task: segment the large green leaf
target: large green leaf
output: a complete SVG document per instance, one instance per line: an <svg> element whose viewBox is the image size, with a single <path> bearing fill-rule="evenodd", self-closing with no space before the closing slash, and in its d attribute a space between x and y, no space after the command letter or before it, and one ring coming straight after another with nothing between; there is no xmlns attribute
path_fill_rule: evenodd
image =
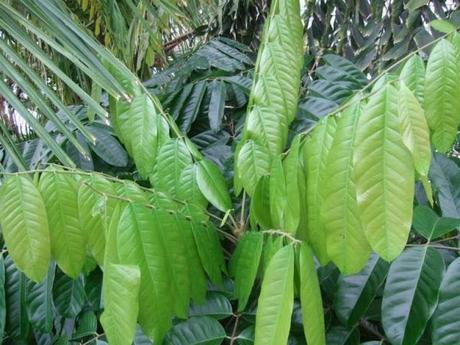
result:
<svg viewBox="0 0 460 345"><path fill-rule="evenodd" d="M356 191L353 174L353 148L359 117L362 111L361 103L356 103L345 110L337 120L337 127L324 172L323 201L321 207L321 218L327 237L327 254L345 275L358 272L363 268L370 254L370 247L365 238L358 212L358 203L356 197Z"/></svg>
<svg viewBox="0 0 460 345"><path fill-rule="evenodd" d="M127 166L128 162L128 157L126 152L121 145L106 129L94 126L86 126L89 132L94 135L95 139L95 144L91 146L93 150L102 160L111 165L118 167L123 167Z"/></svg>
<svg viewBox="0 0 460 345"><path fill-rule="evenodd" d="M171 325L171 320L174 310L174 304L172 299L173 287L171 282L165 247L160 229L162 225L157 222L152 210L136 204L131 204L124 209L118 224L117 239L117 250L119 258L121 264L132 265L139 265L141 276L139 295L139 322L144 332L160 343Z"/></svg>
<svg viewBox="0 0 460 345"><path fill-rule="evenodd" d="M155 165L154 174L150 178L153 187L158 190L168 194L174 198L177 194L178 188L182 171L189 165L192 164L192 159L186 145L182 139L170 139L159 150L157 158L157 164Z"/></svg>
<svg viewBox="0 0 460 345"><path fill-rule="evenodd" d="M101 317L101 322L108 340L112 345L131 345L133 341L136 328L136 324L139 308L140 271L137 266L107 264L104 273L108 277L104 282L104 311Z"/></svg>
<svg viewBox="0 0 460 345"><path fill-rule="evenodd" d="M283 230L295 234L299 225L300 219L300 200L298 171L300 163L300 136L296 136L293 140L289 152L283 161L283 166L286 182L287 204L288 206L285 210Z"/></svg>
<svg viewBox="0 0 460 345"><path fill-rule="evenodd" d="M306 340L309 345L326 345L324 315L320 286L315 266L313 252L304 242L300 247L298 259L298 263L300 280L300 296L302 312L303 327Z"/></svg>
<svg viewBox="0 0 460 345"><path fill-rule="evenodd" d="M426 69L424 106L428 124L432 132L432 141L436 149L442 152L447 152L451 147L455 139L457 132L457 128L460 121L460 88L458 87L459 73L455 48L448 40L441 40L433 49L430 55Z"/></svg>
<svg viewBox="0 0 460 345"><path fill-rule="evenodd" d="M204 302L200 304L195 303L190 306L189 316L207 316L212 317L218 320L220 319L224 319L233 315L232 308L229 300L222 294L215 292L209 292Z"/></svg>
<svg viewBox="0 0 460 345"><path fill-rule="evenodd" d="M53 299L52 291L55 275L55 265L54 263L50 265L48 274L45 280L38 284L31 281L28 282L27 303L28 313L30 322L33 328L44 333L49 333L52 331L55 314L55 309Z"/></svg>
<svg viewBox="0 0 460 345"><path fill-rule="evenodd" d="M165 338L164 345L221 345L226 336L225 331L221 324L215 319L208 317L193 317L174 326Z"/></svg>
<svg viewBox="0 0 460 345"><path fill-rule="evenodd" d="M354 157L354 176L356 187L359 212L365 234L373 250L384 259L390 261L399 255L405 246L410 229L412 217L412 207L414 192L414 169L410 153L403 144L399 128L398 103L398 92L396 88L388 84L370 96L369 102L365 107L358 124Z"/></svg>
<svg viewBox="0 0 460 345"><path fill-rule="evenodd" d="M276 229L284 229L284 221L285 213L287 206L287 196L286 181L283 167L281 157L277 156L272 158L272 162L269 183L269 193L270 213L272 222L272 226Z"/></svg>
<svg viewBox="0 0 460 345"><path fill-rule="evenodd" d="M416 97L419 103L423 105L424 98L425 76L425 65L422 58L418 55L413 55L405 64L400 74L400 79L413 93Z"/></svg>
<svg viewBox="0 0 460 345"><path fill-rule="evenodd" d="M230 273L235 279L235 296L239 299L238 310L240 311L244 310L250 295L257 274L263 246L263 234L259 232L251 231L245 233L243 237L241 238L229 264L230 266Z"/></svg>
<svg viewBox="0 0 460 345"><path fill-rule="evenodd" d="M306 173L306 203L307 213L306 217L307 225L307 232L306 236L308 243L310 243L315 253L321 264L326 264L329 260L326 247L327 240L325 231L321 217L321 210L323 199L324 188L328 182L325 178L326 170L327 158L331 148L336 128L336 121L334 117L325 117L316 126L311 134L306 140L304 144L304 158Z"/></svg>
<svg viewBox="0 0 460 345"><path fill-rule="evenodd" d="M27 281L26 276L17 269L11 257L7 256L5 260L5 289L6 311L7 318L6 319L5 332L13 341L17 341L21 339L25 341L29 332L30 327L28 317L26 301L27 299Z"/></svg>
<svg viewBox="0 0 460 345"><path fill-rule="evenodd" d="M439 217L432 209L426 206L419 205L415 207L414 212L413 226L415 230L427 239L430 240L438 238L460 226L460 219Z"/></svg>
<svg viewBox="0 0 460 345"><path fill-rule="evenodd" d="M382 321L385 332L390 342L395 345L416 345L423 333L428 321L435 310L438 299L439 289L444 271L444 262L441 255L435 250L426 246L406 249L391 265L384 291L382 306Z"/></svg>
<svg viewBox="0 0 460 345"><path fill-rule="evenodd" d="M286 344L288 339L291 318L293 307L294 288L293 284L294 276L294 247L290 245L281 249L273 256L265 273L260 295L258 301L258 305L256 317L255 345L273 345Z"/></svg>
<svg viewBox="0 0 460 345"><path fill-rule="evenodd" d="M196 164L191 164L186 167L182 170L176 190L177 199L190 202L195 204L203 208L206 208L208 204L207 200L200 190L197 181L197 172L198 168Z"/></svg>
<svg viewBox="0 0 460 345"><path fill-rule="evenodd" d="M458 258L450 264L441 284L440 288L439 301L437 308L432 318L432 338L433 344L440 345L457 345L460 338L460 319L458 316L460 312L460 259Z"/></svg>
<svg viewBox="0 0 460 345"><path fill-rule="evenodd" d="M399 106L402 138L404 143L411 153L414 162L415 168L419 175L424 177L428 176L428 173L431 162L431 149L429 131L428 125L424 116L424 112L417 99L404 83L401 83L399 90Z"/></svg>
<svg viewBox="0 0 460 345"><path fill-rule="evenodd" d="M221 80L214 79L209 85L208 88L211 94L209 104L208 116L209 120L210 128L213 130L219 130L222 124L222 118L223 120L226 92L225 83Z"/></svg>
<svg viewBox="0 0 460 345"><path fill-rule="evenodd" d="M362 271L356 274L347 276L341 275L338 280L338 288L334 302L334 309L337 316L344 325L351 327L357 323L367 310L378 292L386 277L389 268L389 264L381 259L375 254L373 254Z"/></svg>
<svg viewBox="0 0 460 345"><path fill-rule="evenodd" d="M264 147L249 139L241 148L238 152L237 159L236 171L243 186L247 193L251 196L253 195L258 181L262 176L270 174L271 159L269 151Z"/></svg>
<svg viewBox="0 0 460 345"><path fill-rule="evenodd" d="M53 298L56 309L62 317L69 318L75 318L81 311L85 303L85 288L82 274L76 279L72 279L57 269L55 276L55 280L53 284Z"/></svg>
<svg viewBox="0 0 460 345"><path fill-rule="evenodd" d="M47 211L51 243L51 252L59 267L68 275L73 278L77 277L83 267L86 255L86 251L83 234L80 225L78 207L78 184L74 177L62 171L48 170L41 175L39 185Z"/></svg>
<svg viewBox="0 0 460 345"><path fill-rule="evenodd" d="M116 117L117 123L122 134L121 138L132 156L141 176L145 178L152 174L155 163L155 158L157 154L158 140L158 119L159 115L153 103L148 95L144 94L139 94L134 97L129 105L120 112Z"/></svg>
<svg viewBox="0 0 460 345"><path fill-rule="evenodd" d="M196 177L197 183L201 191L211 204L223 212L227 212L232 206L230 197L224 177L215 164L208 160L202 160L197 163L197 170Z"/></svg>
<svg viewBox="0 0 460 345"><path fill-rule="evenodd" d="M15 175L8 178L3 185L0 192L0 221L4 238L10 255L19 269L36 282L42 281L47 274L50 257L50 237L47 216L42 196L35 186L28 177L21 175Z"/></svg>

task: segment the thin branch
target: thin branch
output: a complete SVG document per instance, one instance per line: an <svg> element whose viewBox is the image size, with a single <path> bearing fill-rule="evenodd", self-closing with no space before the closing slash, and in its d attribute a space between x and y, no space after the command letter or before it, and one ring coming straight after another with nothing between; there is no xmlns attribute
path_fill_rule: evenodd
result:
<svg viewBox="0 0 460 345"><path fill-rule="evenodd" d="M303 242L302 241L297 239L290 234L282 231L280 230L265 230L260 232L272 235L276 235L284 237L288 239L295 244L299 244Z"/></svg>
<svg viewBox="0 0 460 345"><path fill-rule="evenodd" d="M234 345L234 341L235 342L237 338L236 334L240 317L240 314L236 314L235 317L235 322L233 327L232 334L230 340L230 345Z"/></svg>
<svg viewBox="0 0 460 345"><path fill-rule="evenodd" d="M458 247L452 247L438 244L434 244L427 243L423 244L408 244L405 246L410 247L429 247L441 249L456 251L459 251L460 253L460 248Z"/></svg>

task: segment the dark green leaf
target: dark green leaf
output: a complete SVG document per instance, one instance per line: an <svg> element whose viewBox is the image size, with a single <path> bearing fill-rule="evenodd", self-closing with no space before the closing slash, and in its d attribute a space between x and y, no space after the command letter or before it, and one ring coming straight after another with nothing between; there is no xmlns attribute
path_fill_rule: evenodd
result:
<svg viewBox="0 0 460 345"><path fill-rule="evenodd" d="M193 317L174 326L166 336L164 341L164 345L220 345L226 337L225 331L219 322L212 318L208 317Z"/></svg>
<svg viewBox="0 0 460 345"><path fill-rule="evenodd" d="M414 210L413 227L423 236L428 240L432 240L440 237L460 226L460 219L439 217L432 209L426 206L418 205Z"/></svg>

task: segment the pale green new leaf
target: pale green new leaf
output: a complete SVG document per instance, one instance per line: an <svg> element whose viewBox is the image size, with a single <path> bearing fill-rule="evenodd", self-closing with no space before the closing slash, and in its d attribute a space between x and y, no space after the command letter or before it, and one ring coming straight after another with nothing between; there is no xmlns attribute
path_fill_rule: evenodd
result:
<svg viewBox="0 0 460 345"><path fill-rule="evenodd" d="M260 295L258 301L258 305L256 317L256 321L255 340L254 345L274 345L287 344L290 329L291 317L293 308L294 290L294 248L291 244L279 250L272 258L265 273Z"/></svg>
<svg viewBox="0 0 460 345"><path fill-rule="evenodd" d="M412 92L416 97L419 103L423 104L424 99L425 77L425 64L422 58L418 55L413 55L405 64L400 74L400 79Z"/></svg>
<svg viewBox="0 0 460 345"><path fill-rule="evenodd" d="M460 76L455 48L448 40L441 40L433 49L429 58L426 71L424 108L428 124L432 132L432 142L436 149L442 152L449 151L455 139L457 132L457 128L460 121L460 89L458 85L458 81Z"/></svg>
<svg viewBox="0 0 460 345"><path fill-rule="evenodd" d="M227 212L232 206L231 200L225 180L221 172L215 164L208 160L202 160L197 163L196 181L200 190L210 203L222 212Z"/></svg>
<svg viewBox="0 0 460 345"><path fill-rule="evenodd" d="M86 253L85 243L79 220L78 201L77 197L78 193L78 183L73 176L62 171L49 169L41 175L39 185L47 211L51 243L51 252L59 267L68 275L73 278L76 278L82 269L85 261Z"/></svg>
<svg viewBox="0 0 460 345"><path fill-rule="evenodd" d="M287 198L286 181L283 167L281 159L279 156L274 156L272 160L271 172L270 176L269 185L269 190L270 212L272 222L272 226L277 229L283 229L285 213L287 206Z"/></svg>
<svg viewBox="0 0 460 345"><path fill-rule="evenodd" d="M435 309L438 301L439 289L444 272L444 260L438 251L427 246L406 249L392 264L388 273L388 275L384 291L382 305L382 320L384 331L392 345L410 345L417 344L425 329L429 320Z"/></svg>
<svg viewBox="0 0 460 345"><path fill-rule="evenodd" d="M440 345L457 345L460 338L460 319L458 316L460 312L460 259L458 258L450 264L441 284L440 289L439 302L436 310L432 318L432 338L433 344Z"/></svg>
<svg viewBox="0 0 460 345"><path fill-rule="evenodd" d="M353 174L353 147L356 135L359 118L362 112L362 107L361 103L355 103L346 109L337 119L337 127L327 160L327 164L324 173L323 201L321 207L321 218L327 238L327 254L331 259L344 274L352 274L360 271L366 263L371 251L370 247L365 238L358 212L358 205L356 197L356 189Z"/></svg>
<svg viewBox="0 0 460 345"><path fill-rule="evenodd" d="M404 145L401 137L398 110L398 90L389 84L380 89L369 98L369 103L365 106L358 124L355 146L354 159L354 176L356 187L359 213L366 237L373 250L380 256L388 261L392 260L400 254L406 243L411 226L414 189L414 168L410 153Z"/></svg>
<svg viewBox="0 0 460 345"><path fill-rule="evenodd" d="M259 180L256 186L253 196L251 197L250 208L250 218L251 226L255 229L257 224L264 229L272 229L272 222L270 212L266 211L270 209L270 176L262 176Z"/></svg>
<svg viewBox="0 0 460 345"><path fill-rule="evenodd" d="M23 175L15 175L8 178L3 185L0 192L0 221L3 235L9 254L13 259L18 269L24 272L31 279L37 282L42 281L48 271L50 256L50 237L47 216L44 203L40 193L30 179Z"/></svg>
<svg viewBox="0 0 460 345"><path fill-rule="evenodd" d="M240 311L244 310L250 295L257 274L263 246L263 234L259 232L252 231L244 233L246 234L241 238L229 264L231 274L235 279L235 296L239 299L238 310Z"/></svg>
<svg viewBox="0 0 460 345"><path fill-rule="evenodd" d="M413 93L409 90L407 86L402 82L399 89L399 110L401 125L402 140L411 153L417 173L421 176L428 176L429 168L431 164L431 149L429 131L428 125L425 118L423 109L420 105Z"/></svg>
<svg viewBox="0 0 460 345"><path fill-rule="evenodd" d="M304 143L303 150L306 173L306 203L307 213L306 217L307 227L307 241L312 247L321 264L326 264L329 260L326 246L327 240L326 233L321 220L321 210L323 199L324 188L330 182L325 179L327 159L332 145L336 128L336 119L333 117L325 117L318 123Z"/></svg>
<svg viewBox="0 0 460 345"><path fill-rule="evenodd" d="M324 316L321 293L319 282L315 266L313 253L309 246L304 243L302 243L299 250L298 263L300 282L300 295L304 333L308 344L311 345L326 345L325 332Z"/></svg>
<svg viewBox="0 0 460 345"><path fill-rule="evenodd" d="M104 311L101 317L101 323L108 340L111 345L131 345L133 341L136 329L136 324L139 308L140 271L137 266L108 264L105 269L104 274L108 277L104 281Z"/></svg>
<svg viewBox="0 0 460 345"><path fill-rule="evenodd" d="M257 183L262 176L270 174L271 159L269 151L264 147L249 139L241 148L238 155L237 172L243 186L248 194L252 196L255 190Z"/></svg>

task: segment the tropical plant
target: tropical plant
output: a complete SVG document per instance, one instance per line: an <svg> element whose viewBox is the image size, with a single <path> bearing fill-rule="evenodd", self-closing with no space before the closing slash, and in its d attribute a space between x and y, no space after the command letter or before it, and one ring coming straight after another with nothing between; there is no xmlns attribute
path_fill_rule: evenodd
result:
<svg viewBox="0 0 460 345"><path fill-rule="evenodd" d="M455 345L460 338L458 319L460 312L459 286L460 168L456 153L460 107L460 36L453 21L430 21L431 28L438 31L428 58L418 50L406 55L375 78L367 77L358 66L338 55L324 54L313 60L304 53L303 28L298 0L273 0L261 37L255 64L251 48L224 37L213 38L187 53L143 83L135 76L139 71L119 54L126 52L105 42L113 53L96 40L101 32L89 32L68 14L87 10L87 2L80 2L77 10L57 0L0 2L0 66L10 84L2 80L0 91L10 106L32 126L24 141L1 120L2 176L0 195L0 221L4 244L0 265L0 329L6 344L162 344L181 345L221 343L267 345L298 344L426 344ZM123 19L143 22L170 2L147 2L122 1ZM55 93L60 79L84 102L70 105ZM54 76L47 80L26 62L25 49ZM56 61L55 52L83 77L76 84ZM93 2L94 11L106 12L105 2ZM131 3L150 12L137 17ZM407 8L419 8L427 3L409 1ZM172 15L184 7L169 7ZM101 17L109 33L108 17Z"/></svg>

